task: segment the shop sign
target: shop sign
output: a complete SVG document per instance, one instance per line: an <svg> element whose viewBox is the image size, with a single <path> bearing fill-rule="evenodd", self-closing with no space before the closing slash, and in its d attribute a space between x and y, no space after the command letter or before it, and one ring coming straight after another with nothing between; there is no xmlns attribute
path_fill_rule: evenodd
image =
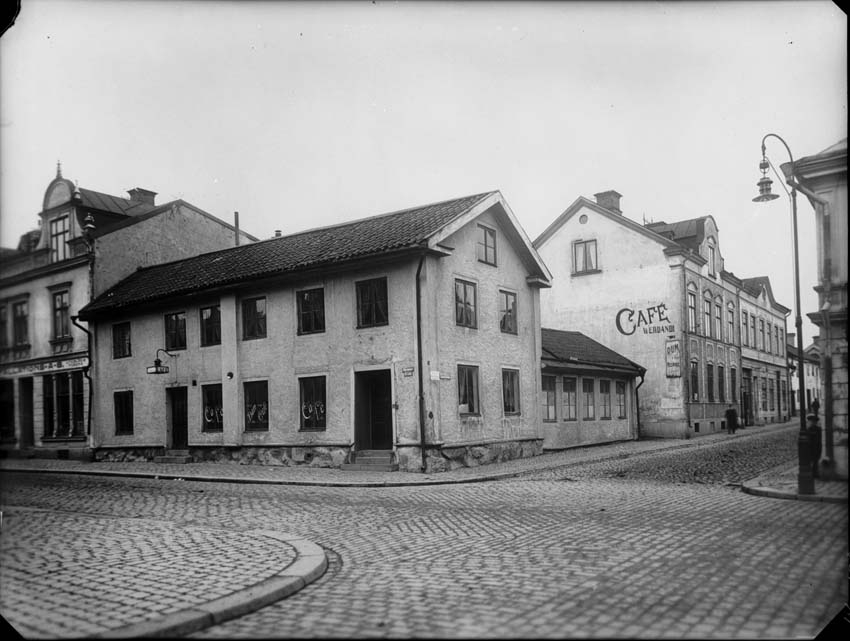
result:
<svg viewBox="0 0 850 641"><path fill-rule="evenodd" d="M79 369L89 366L89 361L87 356L72 359L62 360L48 361L23 365L11 365L0 367L0 374L8 376L22 374L29 374L33 375L66 370Z"/></svg>
<svg viewBox="0 0 850 641"><path fill-rule="evenodd" d="M676 339L666 341L666 376L672 378L677 377L681 377L681 358L680 341Z"/></svg>

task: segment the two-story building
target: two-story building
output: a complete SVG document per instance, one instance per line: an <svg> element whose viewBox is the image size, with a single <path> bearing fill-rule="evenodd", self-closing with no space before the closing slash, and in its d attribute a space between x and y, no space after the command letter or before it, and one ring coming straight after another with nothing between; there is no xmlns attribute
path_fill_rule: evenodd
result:
<svg viewBox="0 0 850 641"><path fill-rule="evenodd" d="M244 242L257 240L181 199L156 206L154 192L138 188L131 190L127 199L83 188L63 177L59 166L55 177L47 187L38 216L39 228L23 235L16 249L2 249L0 269L0 446L5 452L86 457L89 452L91 385L89 375L91 345L87 328L76 321L76 313L97 294L142 266L235 244L237 238Z"/></svg>
<svg viewBox="0 0 850 641"><path fill-rule="evenodd" d="M550 274L500 193L493 191L299 233L141 269L110 288L81 311L80 317L91 323L97 347L93 369L96 383L94 445L98 459L153 458L172 452L186 460L216 460L343 467L365 465L364 459L409 471L431 471L537 454L542 450L538 397L541 349L539 289L550 285Z"/></svg>
<svg viewBox="0 0 850 641"><path fill-rule="evenodd" d="M725 429L725 412L731 403L740 409L742 378L740 297L745 283L725 268L717 225L711 215L672 223L656 222L641 224L626 217L620 209L620 194L615 191L597 193L595 202L579 196L533 243L553 274L553 287L541 294L541 314L543 327L579 331L646 368L645 380L640 389L640 436L683 438Z"/></svg>

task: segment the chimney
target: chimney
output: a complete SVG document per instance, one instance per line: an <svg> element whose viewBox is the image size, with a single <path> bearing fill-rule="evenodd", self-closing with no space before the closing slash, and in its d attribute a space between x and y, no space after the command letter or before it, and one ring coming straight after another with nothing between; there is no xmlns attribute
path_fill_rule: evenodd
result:
<svg viewBox="0 0 850 641"><path fill-rule="evenodd" d="M280 238L282 235L282 231L280 230L275 230L275 236L276 238Z"/></svg>
<svg viewBox="0 0 850 641"><path fill-rule="evenodd" d="M150 205L155 205L155 200L156 192L151 191L137 187L127 191L130 196L130 200Z"/></svg>
<svg viewBox="0 0 850 641"><path fill-rule="evenodd" d="M239 247L240 241L239 218L239 212L235 210L234 215L235 241L235 245Z"/></svg>
<svg viewBox="0 0 850 641"><path fill-rule="evenodd" d="M622 215L622 211L620 209L620 202L621 194L613 190L606 191L594 194L597 204L602 207L621 215Z"/></svg>

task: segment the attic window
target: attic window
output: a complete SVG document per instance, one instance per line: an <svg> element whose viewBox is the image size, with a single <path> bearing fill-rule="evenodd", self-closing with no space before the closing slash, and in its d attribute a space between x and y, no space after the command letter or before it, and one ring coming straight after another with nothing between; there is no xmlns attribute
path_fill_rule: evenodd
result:
<svg viewBox="0 0 850 641"><path fill-rule="evenodd" d="M477 250L477 256L479 261L494 266L496 265L496 230L480 225L478 226L479 236Z"/></svg>
<svg viewBox="0 0 850 641"><path fill-rule="evenodd" d="M66 214L50 221L49 226L50 262L56 262L64 260L68 258L68 247L67 243L70 237L69 218Z"/></svg>
<svg viewBox="0 0 850 641"><path fill-rule="evenodd" d="M708 246L709 260L709 276L716 276L716 249L713 243L710 242Z"/></svg>

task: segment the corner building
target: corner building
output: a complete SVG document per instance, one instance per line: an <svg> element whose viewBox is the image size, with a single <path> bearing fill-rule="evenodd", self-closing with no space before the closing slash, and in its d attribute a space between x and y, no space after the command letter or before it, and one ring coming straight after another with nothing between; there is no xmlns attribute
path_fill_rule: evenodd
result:
<svg viewBox="0 0 850 641"><path fill-rule="evenodd" d="M140 270L111 288L84 309L80 316L93 324L96 337L96 456L100 459L152 458L173 454L189 460L223 460L253 463L347 467L377 457L394 469L435 471L537 454L542 450L538 397L541 348L538 289L549 286L551 276L499 192L495 191L313 230Z"/></svg>
<svg viewBox="0 0 850 641"><path fill-rule="evenodd" d="M647 369L636 396L640 436L685 438L725 430L725 411L730 403L742 414L741 298L745 283L725 269L718 229L711 215L669 224L662 222L643 225L629 219L620 211L620 194L613 190L595 194L595 201L580 196L533 243L553 274L553 287L541 295L542 325L548 328L579 331ZM782 310L759 309L773 320L771 327L781 326L784 335ZM753 416L756 421L769 420L766 413ZM757 306L763 300L756 297L751 302ZM777 356L780 370L785 358Z"/></svg>

